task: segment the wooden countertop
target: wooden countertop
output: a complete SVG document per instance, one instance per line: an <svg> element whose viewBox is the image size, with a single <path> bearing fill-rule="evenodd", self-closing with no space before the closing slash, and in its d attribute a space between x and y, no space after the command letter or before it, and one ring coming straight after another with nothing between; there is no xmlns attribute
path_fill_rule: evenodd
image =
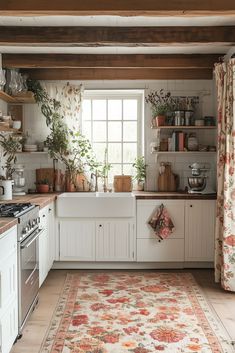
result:
<svg viewBox="0 0 235 353"><path fill-rule="evenodd" d="M132 193L134 193L137 200L160 199L177 199L196 200L216 200L217 196L217 194L192 194L184 192L162 192L136 191Z"/></svg>
<svg viewBox="0 0 235 353"><path fill-rule="evenodd" d="M0 218L0 234L4 233L5 232L11 228L15 225L17 224L17 219L15 218Z"/></svg>

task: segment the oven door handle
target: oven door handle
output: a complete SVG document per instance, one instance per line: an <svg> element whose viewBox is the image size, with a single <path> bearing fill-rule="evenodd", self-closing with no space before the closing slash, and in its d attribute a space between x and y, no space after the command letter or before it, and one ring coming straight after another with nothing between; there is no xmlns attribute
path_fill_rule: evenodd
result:
<svg viewBox="0 0 235 353"><path fill-rule="evenodd" d="M39 229L33 238L29 238L31 239L24 244L24 243L19 247L22 249L28 248L40 235L43 231L45 229Z"/></svg>

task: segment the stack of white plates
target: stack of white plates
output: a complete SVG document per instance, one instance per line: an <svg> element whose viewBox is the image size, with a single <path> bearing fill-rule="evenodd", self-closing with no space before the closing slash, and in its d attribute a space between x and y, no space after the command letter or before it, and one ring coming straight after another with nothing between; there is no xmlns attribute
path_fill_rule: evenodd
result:
<svg viewBox="0 0 235 353"><path fill-rule="evenodd" d="M24 145L24 151L27 152L36 152L37 150L37 145L33 144L28 144Z"/></svg>

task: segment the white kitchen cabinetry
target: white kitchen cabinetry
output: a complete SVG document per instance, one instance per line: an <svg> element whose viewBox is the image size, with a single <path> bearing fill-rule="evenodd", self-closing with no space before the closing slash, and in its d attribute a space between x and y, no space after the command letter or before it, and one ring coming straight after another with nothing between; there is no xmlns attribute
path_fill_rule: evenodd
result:
<svg viewBox="0 0 235 353"><path fill-rule="evenodd" d="M59 225L60 233L60 260L65 261L95 261L95 221L91 220L75 220L71 219L67 220L60 220L60 227Z"/></svg>
<svg viewBox="0 0 235 353"><path fill-rule="evenodd" d="M195 261L199 262L201 261L210 262L214 260L214 248L215 226L215 200L190 200L185 202L185 261Z"/></svg>
<svg viewBox="0 0 235 353"><path fill-rule="evenodd" d="M17 230L16 226L0 235L0 353L9 353L12 346L17 336L18 332L18 309L17 286Z"/></svg>
<svg viewBox="0 0 235 353"><path fill-rule="evenodd" d="M142 262L184 262L184 200L137 200L137 261ZM169 238L159 242L157 237L155 235L153 230L148 223L151 218L162 203L165 206L173 222L175 228Z"/></svg>
<svg viewBox="0 0 235 353"><path fill-rule="evenodd" d="M50 204L48 208L48 225L49 243L49 253L48 266L48 270L50 270L52 266L55 259L56 241L56 237L55 239L56 233L55 234L56 229L55 224L56 226L55 211L55 207L54 202Z"/></svg>
<svg viewBox="0 0 235 353"><path fill-rule="evenodd" d="M39 238L39 285L40 287L46 278L48 273L49 261L49 242L48 221L48 207L49 206L45 207L39 211L40 222L40 226L43 230L40 235Z"/></svg>
<svg viewBox="0 0 235 353"><path fill-rule="evenodd" d="M88 219L60 219L60 261L78 261L82 262L107 261L113 262L118 261L135 261L135 224L133 221L120 219L98 219L94 220Z"/></svg>
<svg viewBox="0 0 235 353"><path fill-rule="evenodd" d="M55 249L56 245L55 238L55 214L54 203L52 203L47 206L43 208L39 211L40 222L40 226L43 230L39 237L39 287L44 282L51 268L55 258Z"/></svg>
<svg viewBox="0 0 235 353"><path fill-rule="evenodd" d="M96 261L135 261L135 243L136 245L135 237L135 225L133 221L125 220L118 220L101 220L96 222Z"/></svg>

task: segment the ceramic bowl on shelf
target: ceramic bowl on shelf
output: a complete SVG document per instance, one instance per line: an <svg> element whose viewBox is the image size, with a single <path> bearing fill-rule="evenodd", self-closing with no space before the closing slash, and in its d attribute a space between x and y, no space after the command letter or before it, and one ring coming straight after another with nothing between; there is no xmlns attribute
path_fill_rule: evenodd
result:
<svg viewBox="0 0 235 353"><path fill-rule="evenodd" d="M16 121L18 120L14 121L13 122L13 128L18 130L19 129L21 128L21 121L20 120Z"/></svg>

